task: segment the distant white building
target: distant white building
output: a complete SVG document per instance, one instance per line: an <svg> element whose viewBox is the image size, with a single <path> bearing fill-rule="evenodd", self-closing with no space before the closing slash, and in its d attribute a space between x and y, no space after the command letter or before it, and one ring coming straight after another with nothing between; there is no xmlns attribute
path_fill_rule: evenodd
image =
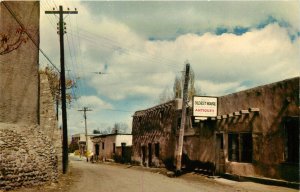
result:
<svg viewBox="0 0 300 192"><path fill-rule="evenodd" d="M102 160L104 161L113 159L117 161L120 161L125 162L130 160L131 156L132 138L132 134L116 133L112 133L114 134L108 134L95 136L91 138L91 140L93 144L93 150L94 156L96 160Z"/></svg>
<svg viewBox="0 0 300 192"><path fill-rule="evenodd" d="M72 139L71 142L76 142L79 146L79 150L82 155L85 154L86 146L86 139L87 139L88 149L87 149L90 154L93 150L93 143L91 139L93 137L98 135L100 134L91 134L87 135L87 138L86 137L84 133L80 133L72 135Z"/></svg>

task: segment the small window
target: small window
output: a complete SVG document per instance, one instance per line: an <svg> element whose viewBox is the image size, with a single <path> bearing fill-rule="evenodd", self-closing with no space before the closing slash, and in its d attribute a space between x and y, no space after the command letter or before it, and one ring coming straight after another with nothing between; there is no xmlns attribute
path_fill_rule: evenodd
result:
<svg viewBox="0 0 300 192"><path fill-rule="evenodd" d="M158 157L159 157L159 152L160 148L159 143L155 143L155 156Z"/></svg>
<svg viewBox="0 0 300 192"><path fill-rule="evenodd" d="M228 159L229 161L244 162L252 162L252 151L253 147L252 138L252 133L229 133L228 136Z"/></svg>
<svg viewBox="0 0 300 192"><path fill-rule="evenodd" d="M250 133L241 133L240 136L241 153L241 157L240 161L243 162L252 162L252 145L253 147L252 140L252 134Z"/></svg>
<svg viewBox="0 0 300 192"><path fill-rule="evenodd" d="M287 118L284 124L285 132L285 161L291 163L299 163L299 123L298 118Z"/></svg>
<svg viewBox="0 0 300 192"><path fill-rule="evenodd" d="M239 141L238 134L234 133L230 133L229 135L228 133L228 157L229 161L239 161Z"/></svg>
<svg viewBox="0 0 300 192"><path fill-rule="evenodd" d="M113 145L113 153L115 153L116 144L114 142Z"/></svg>
<svg viewBox="0 0 300 192"><path fill-rule="evenodd" d="M106 148L105 147L104 141L102 144L102 149Z"/></svg>

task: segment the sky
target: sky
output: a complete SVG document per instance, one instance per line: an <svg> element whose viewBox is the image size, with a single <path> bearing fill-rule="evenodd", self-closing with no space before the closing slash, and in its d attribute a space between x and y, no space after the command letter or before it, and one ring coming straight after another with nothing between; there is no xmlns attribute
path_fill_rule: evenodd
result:
<svg viewBox="0 0 300 192"><path fill-rule="evenodd" d="M87 112L87 123L89 134L95 129L103 131L117 123L126 123L131 131L132 117L135 111L145 109L159 104L159 95L165 90L172 90L175 77L181 75L186 62L189 62L195 74L195 83L202 94L213 96L221 96L266 84L294 77L299 76L300 50L300 1L194 1L190 2L170 1L69 1L41 0L40 15L40 47L56 67L60 67L59 44L59 38L57 30L58 15L45 15L46 10L58 9L59 4L63 6L64 10L78 10L78 14L64 15L67 33L64 35L66 71L67 77L76 81L76 88L69 90L75 99L68 107L68 127L70 135L84 132L84 122L83 113L78 110L88 106L92 111ZM41 69L50 63L46 58L40 53L40 63Z"/></svg>

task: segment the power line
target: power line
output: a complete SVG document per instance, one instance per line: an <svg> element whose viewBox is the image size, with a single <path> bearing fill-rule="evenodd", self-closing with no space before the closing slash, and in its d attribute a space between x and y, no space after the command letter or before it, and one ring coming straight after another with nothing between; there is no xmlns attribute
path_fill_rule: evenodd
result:
<svg viewBox="0 0 300 192"><path fill-rule="evenodd" d="M26 31L28 30L25 30L25 26L22 23L16 16L15 14L9 7L6 3L5 1L2 1L3 4L9 12L17 22L20 26L22 29L30 39L33 43L39 50L50 63L58 72L60 72L59 70L48 57L44 52L34 40L32 36Z"/></svg>

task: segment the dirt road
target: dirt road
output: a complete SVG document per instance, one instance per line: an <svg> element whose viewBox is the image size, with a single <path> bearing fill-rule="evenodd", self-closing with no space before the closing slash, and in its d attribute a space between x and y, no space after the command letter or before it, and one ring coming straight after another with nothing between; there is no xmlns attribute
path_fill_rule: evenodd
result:
<svg viewBox="0 0 300 192"><path fill-rule="evenodd" d="M82 191L91 192L103 192L107 191L112 192L166 192L170 191L175 192L179 192L186 191L191 192L212 191L216 191L216 189L208 190L203 190L203 187L196 183L189 183L183 179L177 178L170 178L160 174L141 170L137 170L125 167L126 166L116 166L104 164L95 164L87 163L84 161L72 161L73 172L78 173L78 177L74 178L74 182L71 188L70 187L70 192L84 192ZM223 185L221 190L224 191Z"/></svg>
<svg viewBox="0 0 300 192"><path fill-rule="evenodd" d="M88 163L83 159L72 156L70 158L70 172L67 174L60 177L58 183L52 183L40 186L29 188L22 188L11 192L94 192L172 192L220 192L218 191L227 192L296 192L299 190L275 186L266 185L250 182L239 182L218 178L210 178L194 173L188 173L176 178L170 178L164 175L156 173L160 170L117 164L105 164L107 163L96 164Z"/></svg>
<svg viewBox="0 0 300 192"><path fill-rule="evenodd" d="M197 175L187 174L178 178L170 178L161 174L151 172L147 170L122 165L100 164L94 164L83 161L74 161L74 158L71 163L74 177L73 183L68 192L107 192L105 191L114 192L184 192L214 192L218 191L227 192L257 192L261 191L278 192L294 192L298 190L274 186L268 186L250 182L238 182L221 179L218 180L212 179Z"/></svg>

